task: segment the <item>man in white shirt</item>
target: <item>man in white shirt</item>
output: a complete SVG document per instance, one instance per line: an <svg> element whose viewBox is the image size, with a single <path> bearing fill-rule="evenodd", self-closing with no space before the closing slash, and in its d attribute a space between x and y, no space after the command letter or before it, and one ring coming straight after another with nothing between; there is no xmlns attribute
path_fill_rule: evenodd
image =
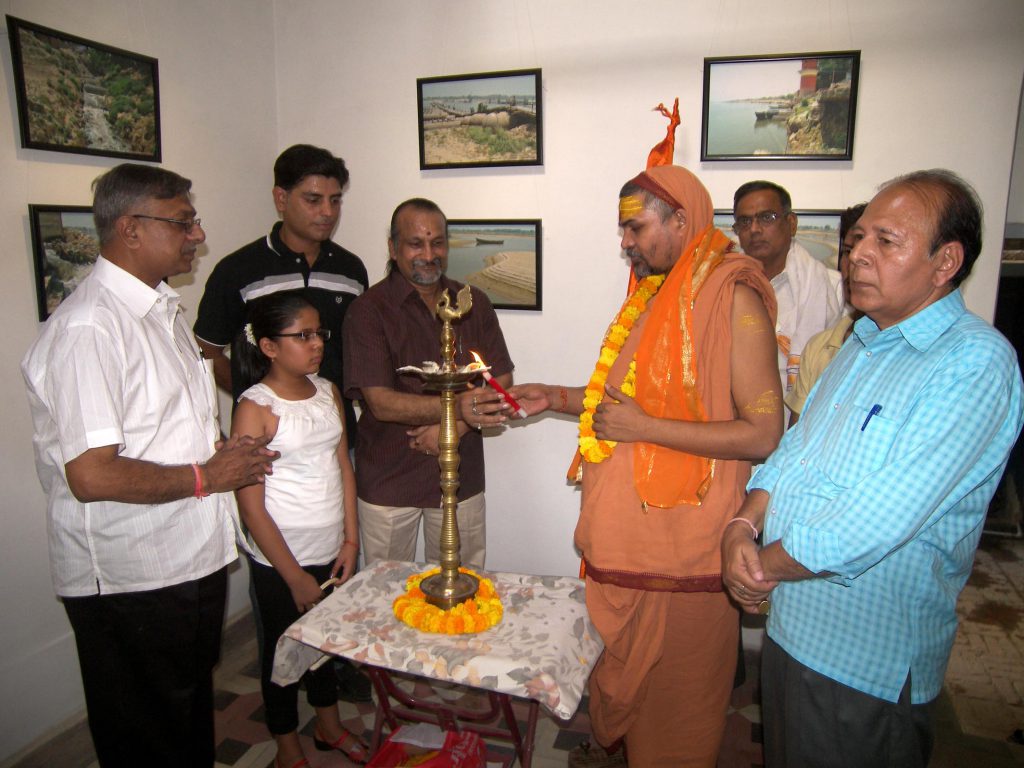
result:
<svg viewBox="0 0 1024 768"><path fill-rule="evenodd" d="M760 261L774 289L778 306L776 333L779 350L779 368L784 397L792 388L799 372L801 354L806 343L813 335L833 325L843 314L845 307L840 274L811 256L803 246L793 240L798 224L789 193L782 187L769 181L758 180L743 184L734 194L734 228L744 253ZM786 408L786 420L788 424L790 410Z"/></svg>
<svg viewBox="0 0 1024 768"><path fill-rule="evenodd" d="M276 454L265 449L266 440L231 440L220 446L212 372L201 354L179 307L180 297L162 278L188 272L205 235L189 198L191 181L161 168L123 163L94 181L94 215L102 253L89 275L53 314L22 363L33 419L37 471L48 500L48 533L52 577L75 634L92 734L100 766L213 766L212 669L218 658L226 592L226 565L235 559L233 489L262 480Z"/></svg>

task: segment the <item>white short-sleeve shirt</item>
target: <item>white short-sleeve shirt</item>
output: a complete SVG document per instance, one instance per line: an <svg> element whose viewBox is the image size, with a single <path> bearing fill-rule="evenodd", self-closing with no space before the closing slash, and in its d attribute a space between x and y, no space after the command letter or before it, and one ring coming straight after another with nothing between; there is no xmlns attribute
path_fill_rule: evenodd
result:
<svg viewBox="0 0 1024 768"><path fill-rule="evenodd" d="M101 256L89 275L53 314L22 363L33 419L37 473L48 498L48 531L51 571L57 594L66 597L150 590L210 575L237 557L234 535L235 500L230 492L160 504L136 504L108 501L80 503L68 488L64 465L89 449L116 445L121 456L174 466L207 461L219 436L212 368L204 361L181 311L179 294L162 282L155 290Z"/></svg>

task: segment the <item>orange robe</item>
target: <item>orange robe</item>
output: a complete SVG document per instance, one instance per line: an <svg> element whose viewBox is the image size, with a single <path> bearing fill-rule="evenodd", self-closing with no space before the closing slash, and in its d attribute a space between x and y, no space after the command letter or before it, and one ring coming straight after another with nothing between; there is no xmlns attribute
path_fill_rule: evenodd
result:
<svg viewBox="0 0 1024 768"><path fill-rule="evenodd" d="M590 714L597 740L606 746L625 736L631 765L715 765L736 661L738 615L722 591L719 542L725 526L741 504L750 474L750 462L715 460L710 486L699 505L682 504L665 509L642 504L634 476L635 453L631 444L620 444L604 463L584 463L581 513L574 537L586 563L588 610L605 643L605 650L591 678ZM761 296L774 324L775 298L759 264L746 256L729 253L707 277L694 302L692 324L697 390L708 422L736 419L731 390L732 303L735 284L747 284ZM607 380L620 384L644 334L645 322L658 302L679 300L663 291L654 298L633 329ZM685 265L685 254L673 269Z"/></svg>

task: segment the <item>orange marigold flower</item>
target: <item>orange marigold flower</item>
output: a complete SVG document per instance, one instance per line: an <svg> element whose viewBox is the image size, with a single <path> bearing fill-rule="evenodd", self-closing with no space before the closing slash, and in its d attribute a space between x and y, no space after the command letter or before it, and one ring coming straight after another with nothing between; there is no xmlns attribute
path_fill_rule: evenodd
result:
<svg viewBox="0 0 1024 768"><path fill-rule="evenodd" d="M426 572L412 575L406 580L407 592L393 600L393 611L396 617L405 624L425 632L459 634L479 632L494 626L501 621L503 611L491 581L480 577L469 569L459 568L460 572L469 574L479 579L480 587L476 595L449 610L443 610L426 602L424 594L418 585L426 577L440 572L439 567Z"/></svg>
<svg viewBox="0 0 1024 768"><path fill-rule="evenodd" d="M579 449L585 460L592 463L598 463L610 456L617 443L613 441L597 440L592 427L594 414L604 395L604 387L611 369L618 357L636 321L646 309L649 301L657 292L665 279L666 275L650 275L640 281L633 293L623 304L618 315L606 332L597 364L585 390L583 405L584 409L579 419ZM635 387L631 381L621 389L628 396L635 396ZM635 371L635 361L631 366L631 371Z"/></svg>

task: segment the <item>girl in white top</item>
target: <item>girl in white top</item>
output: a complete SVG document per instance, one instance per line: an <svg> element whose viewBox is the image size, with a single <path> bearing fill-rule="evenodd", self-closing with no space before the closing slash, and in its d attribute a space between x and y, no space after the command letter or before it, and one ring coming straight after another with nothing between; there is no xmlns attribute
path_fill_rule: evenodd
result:
<svg viewBox="0 0 1024 768"><path fill-rule="evenodd" d="M232 435L272 436L268 447L282 454L264 481L236 491L249 556L251 576L262 630L261 677L267 725L277 743L276 768L297 768L308 764L298 738L297 685L279 686L270 681L276 642L287 627L323 597L319 584L334 576L345 582L354 574L358 545L355 480L343 427L341 398L335 386L317 375L330 331L320 328L318 312L299 293L287 292L260 298L249 304L249 320L233 347L246 388L239 399L232 423ZM315 746L322 751L338 749L357 762L367 761L366 745L342 727L337 706L336 682L330 664L304 675L308 700L316 712Z"/></svg>

